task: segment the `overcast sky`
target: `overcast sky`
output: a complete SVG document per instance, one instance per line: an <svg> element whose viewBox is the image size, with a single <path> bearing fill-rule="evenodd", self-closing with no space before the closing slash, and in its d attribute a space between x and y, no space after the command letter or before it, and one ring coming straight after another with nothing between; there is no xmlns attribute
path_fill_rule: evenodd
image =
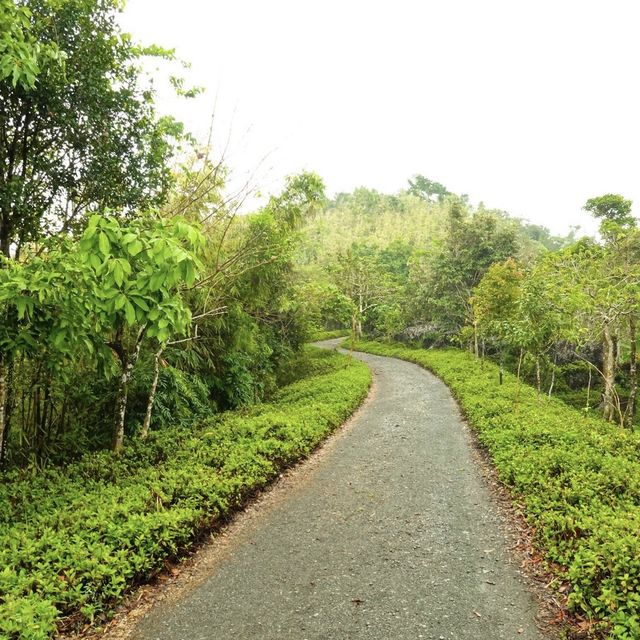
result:
<svg viewBox="0 0 640 640"><path fill-rule="evenodd" d="M406 187L408 178L417 172L445 184L450 190L549 227L555 232L566 232L571 224L593 229L581 208L588 197L614 191L634 200L636 216L640 211L640 3L636 0L403 0L387 1L228 0L130 0L121 23L138 40L176 48L178 56L192 63L189 79L207 88L206 94L187 106L162 97L162 107L178 115L198 134L205 131L216 102L216 139L220 148L231 132L229 162L239 176L259 166L258 179L265 192L278 187L281 177L305 169L316 171L324 178L329 194L365 185L389 193Z"/></svg>

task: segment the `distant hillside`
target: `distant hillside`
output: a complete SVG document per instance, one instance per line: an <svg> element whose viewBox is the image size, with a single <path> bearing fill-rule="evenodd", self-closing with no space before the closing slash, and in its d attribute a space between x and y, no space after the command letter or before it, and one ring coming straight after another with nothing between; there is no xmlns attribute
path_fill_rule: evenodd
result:
<svg viewBox="0 0 640 640"><path fill-rule="evenodd" d="M511 217L504 211L488 209L482 205L474 208L467 204L466 196L458 196L447 191L431 194L414 189L415 178L408 189L393 195L383 194L375 190L362 187L356 189L351 193L341 193L327 203L324 209L304 225L305 242L301 257L303 263L325 263L357 242L364 242L383 249L396 241L402 241L416 250L428 251L441 240L446 232L448 212L453 201L460 202L469 213L488 213L494 215L504 227L513 227L520 242L522 257L527 258L546 250L556 250L570 243L573 239L572 235L565 237L552 236L547 228Z"/></svg>

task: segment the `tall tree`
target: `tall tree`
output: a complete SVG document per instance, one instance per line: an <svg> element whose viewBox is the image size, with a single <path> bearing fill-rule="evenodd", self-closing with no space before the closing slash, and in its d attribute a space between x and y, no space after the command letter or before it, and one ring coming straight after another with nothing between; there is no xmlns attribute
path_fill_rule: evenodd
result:
<svg viewBox="0 0 640 640"><path fill-rule="evenodd" d="M354 243L348 250L338 255L336 262L331 269L335 285L351 302L352 308L352 330L357 337L362 336L364 323L370 313L389 299L395 288L391 275L382 267L378 250L370 245Z"/></svg>
<svg viewBox="0 0 640 640"><path fill-rule="evenodd" d="M452 195L445 186L438 182L430 180L421 175L417 175L408 181L409 183L409 193L427 201L437 200L438 202L442 202L447 195Z"/></svg>
<svg viewBox="0 0 640 640"><path fill-rule="evenodd" d="M0 187L0 255L10 260L20 260L35 253L30 248L56 233L68 234L84 228L88 213L116 209L121 217L162 202L171 179L167 164L177 138L182 137L182 127L170 118L157 118L154 108L152 90L141 81L141 59L147 55L171 57L171 53L158 47L142 49L117 27L116 17L123 4L118 0L0 0ZM0 433L9 433L5 426L13 410L13 359L0 346ZM18 327L16 312L10 306L0 320L6 326Z"/></svg>
<svg viewBox="0 0 640 640"><path fill-rule="evenodd" d="M109 346L119 362L119 381L115 407L112 447L115 452L122 451L129 382L145 337L156 338L162 345L176 334L188 332L191 322L191 314L180 291L183 286L192 287L198 275L199 263L195 253L203 246L203 238L196 229L177 218L169 220L141 219L124 227L116 220L95 215L89 220L89 225L80 242L80 259L92 276L90 283L92 306L98 325L110 332Z"/></svg>
<svg viewBox="0 0 640 640"><path fill-rule="evenodd" d="M604 241L603 258L603 273L607 275L607 280L603 285L603 293L614 291L616 303L615 311L610 312L607 319L603 321L603 372L605 383L604 417L612 420L615 408L621 409L611 401L615 394L615 377L618 365L619 343L620 337L616 332L625 330L620 324L626 324L629 340L630 395L622 420L630 427L635 414L638 383L637 360L637 317L639 309L640 287L640 237L636 220L632 214L632 202L619 194L607 194L587 200L584 209L600 220L600 232Z"/></svg>
<svg viewBox="0 0 640 640"><path fill-rule="evenodd" d="M1 36L15 45L0 51L0 230L0 254L19 256L24 244L81 224L87 211L111 208L126 212L162 201L169 179L167 160L172 151L171 138L181 133L181 127L170 119L155 117L152 91L141 82L140 58L148 54L169 55L159 48L141 49L117 27L116 16L121 4L118 0L68 0L64 2L45 0L19 0L14 3L19 37Z"/></svg>
<svg viewBox="0 0 640 640"><path fill-rule="evenodd" d="M631 213L632 205L632 201L626 199L619 194L606 194L601 196L592 198L588 200L583 208L603 223L614 223L622 227L635 226L636 222Z"/></svg>
<svg viewBox="0 0 640 640"><path fill-rule="evenodd" d="M421 314L423 318L436 324L442 338L455 336L462 327L472 321L472 310L470 302L473 290L493 263L503 261L518 254L518 241L514 228L492 213L482 211L470 216L463 202L452 200L449 206L447 232L438 250L425 254L422 260L414 261L411 277L411 284L416 314Z"/></svg>

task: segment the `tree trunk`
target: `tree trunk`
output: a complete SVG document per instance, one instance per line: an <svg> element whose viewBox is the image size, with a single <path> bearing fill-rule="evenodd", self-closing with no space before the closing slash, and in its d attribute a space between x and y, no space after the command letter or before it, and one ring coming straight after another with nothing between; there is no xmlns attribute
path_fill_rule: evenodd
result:
<svg viewBox="0 0 640 640"><path fill-rule="evenodd" d="M149 430L153 407L156 395L160 369L160 362L163 351L163 346L155 353L154 364L154 374L149 396L147 406L146 412L140 436L143 440L147 438Z"/></svg>
<svg viewBox="0 0 640 640"><path fill-rule="evenodd" d="M630 315L629 320L630 346L630 366L629 370L630 386L628 402L625 412L625 426L633 430L633 422L635 417L636 409L638 383L637 366L637 336L636 319L634 315Z"/></svg>
<svg viewBox="0 0 640 640"><path fill-rule="evenodd" d="M603 417L605 420L612 421L614 416L614 396L615 374L615 360L616 356L615 349L615 342L611 332L609 322L604 324L603 341L603 367L604 389L603 400L604 404L603 411Z"/></svg>
<svg viewBox="0 0 640 640"><path fill-rule="evenodd" d="M517 369L517 380L520 381L521 373L521 367L524 355L524 350L521 348L519 352L519 355Z"/></svg>
<svg viewBox="0 0 640 640"><path fill-rule="evenodd" d="M518 362L517 369L517 385L515 401L516 407L516 411L518 410L522 384L521 373L521 368L524 356L524 349L521 348L519 352Z"/></svg>
<svg viewBox="0 0 640 640"><path fill-rule="evenodd" d="M356 312L352 313L351 324L351 333L350 348L350 352L354 351L356 339L356 314L354 313Z"/></svg>
<svg viewBox="0 0 640 640"><path fill-rule="evenodd" d="M15 387L14 382L16 364L14 354L10 353L5 356L5 361L4 365L5 371L5 387L4 410L4 426L3 443L2 447L5 454L6 452L8 439L11 426L11 421L14 404ZM0 462L3 460L0 456Z"/></svg>
<svg viewBox="0 0 640 640"><path fill-rule="evenodd" d="M540 357L538 354L536 357L536 380L537 392L538 396L540 395L541 391L541 376Z"/></svg>
<svg viewBox="0 0 640 640"><path fill-rule="evenodd" d="M4 356L0 354L0 465L4 459L5 453L6 408L7 396L7 383L5 361Z"/></svg>
<svg viewBox="0 0 640 640"><path fill-rule="evenodd" d="M127 404L128 388L132 372L140 351L141 344L141 340L139 340L132 354L128 357L124 353L124 360L117 393L115 407L114 427L112 445L112 449L115 453L119 453L123 450L124 439L125 417Z"/></svg>
<svg viewBox="0 0 640 640"><path fill-rule="evenodd" d="M475 357L478 358L479 356L479 343L478 336L477 323L475 322L473 323L474 337L474 349Z"/></svg>
<svg viewBox="0 0 640 640"><path fill-rule="evenodd" d="M551 380L548 392L548 398L551 399L554 386L555 382L556 373L557 359L557 353L554 357L552 368L552 373Z"/></svg>

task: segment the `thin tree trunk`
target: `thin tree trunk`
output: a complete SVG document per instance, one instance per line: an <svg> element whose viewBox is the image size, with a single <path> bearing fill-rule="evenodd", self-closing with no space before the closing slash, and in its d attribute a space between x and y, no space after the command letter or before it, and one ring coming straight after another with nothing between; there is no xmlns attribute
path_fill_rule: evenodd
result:
<svg viewBox="0 0 640 640"><path fill-rule="evenodd" d="M129 384L133 370L139 354L142 340L139 338L133 353L129 357L125 356L116 398L115 409L114 430L112 444L112 449L115 453L119 453L123 450L124 440L125 417L127 405L128 391Z"/></svg>
<svg viewBox="0 0 640 640"><path fill-rule="evenodd" d="M540 356L536 354L536 378L537 392L538 396L540 395L541 391L541 377Z"/></svg>
<svg viewBox="0 0 640 640"><path fill-rule="evenodd" d="M40 458L42 447L42 442L41 423L42 419L41 392L38 379L37 385L34 391L35 398L34 403L35 410L34 411L33 440L33 449L37 458Z"/></svg>
<svg viewBox="0 0 640 640"><path fill-rule="evenodd" d="M552 395L553 388L554 388L556 372L557 358L557 353L554 357L552 368L552 373L551 380L548 392L548 398L551 399Z"/></svg>
<svg viewBox="0 0 640 640"><path fill-rule="evenodd" d="M521 367L523 359L524 353L524 351L521 347L519 354L517 369L517 377L518 381L520 381L521 375Z"/></svg>
<svg viewBox="0 0 640 640"><path fill-rule="evenodd" d="M592 379L591 367L589 365L588 370L588 379L587 396L585 409L588 411L590 408L590 393L591 389Z"/></svg>
<svg viewBox="0 0 640 640"><path fill-rule="evenodd" d="M353 351L355 347L356 337L356 316L355 311L353 314L352 312L351 325L351 335L350 348L350 352L354 352Z"/></svg>
<svg viewBox="0 0 640 640"><path fill-rule="evenodd" d="M625 426L633 430L633 423L636 412L637 392L638 386L637 363L637 337L636 318L632 313L629 317L630 349L630 365L629 369L630 385L628 403L625 412Z"/></svg>
<svg viewBox="0 0 640 640"><path fill-rule="evenodd" d="M612 421L614 416L614 396L615 374L615 342L610 329L608 321L604 326L603 339L603 360L604 394L603 399L604 403L603 412L603 417L605 420Z"/></svg>
<svg viewBox="0 0 640 640"><path fill-rule="evenodd" d="M4 356L0 354L0 465L4 459L5 453L5 442L6 420L7 385L5 361Z"/></svg>
<svg viewBox="0 0 640 640"><path fill-rule="evenodd" d="M4 425L2 439L0 446L0 464L2 463L3 457L6 453L9 434L11 423L11 419L14 402L14 391L15 385L13 384L15 373L15 359L13 354L8 354L5 358L4 366L5 372L4 410Z"/></svg>
<svg viewBox="0 0 640 640"><path fill-rule="evenodd" d="M162 346L156 353L154 359L154 374L147 405L146 412L140 436L143 440L147 439L151 420L153 407L155 399L159 377L160 367L160 361L164 349Z"/></svg>
<svg viewBox="0 0 640 640"><path fill-rule="evenodd" d="M475 357L478 358L479 356L479 343L477 326L477 322L473 322L474 336L474 349Z"/></svg>
<svg viewBox="0 0 640 640"><path fill-rule="evenodd" d="M58 437L64 432L65 428L65 424L67 412L68 402L68 396L65 394L62 405L60 417L56 430L56 436Z"/></svg>
<svg viewBox="0 0 640 640"><path fill-rule="evenodd" d="M516 406L516 411L518 410L521 391L522 382L521 377L521 368L523 360L524 354L524 349L521 348L519 352L518 362L517 369L517 383L516 398L515 402Z"/></svg>

